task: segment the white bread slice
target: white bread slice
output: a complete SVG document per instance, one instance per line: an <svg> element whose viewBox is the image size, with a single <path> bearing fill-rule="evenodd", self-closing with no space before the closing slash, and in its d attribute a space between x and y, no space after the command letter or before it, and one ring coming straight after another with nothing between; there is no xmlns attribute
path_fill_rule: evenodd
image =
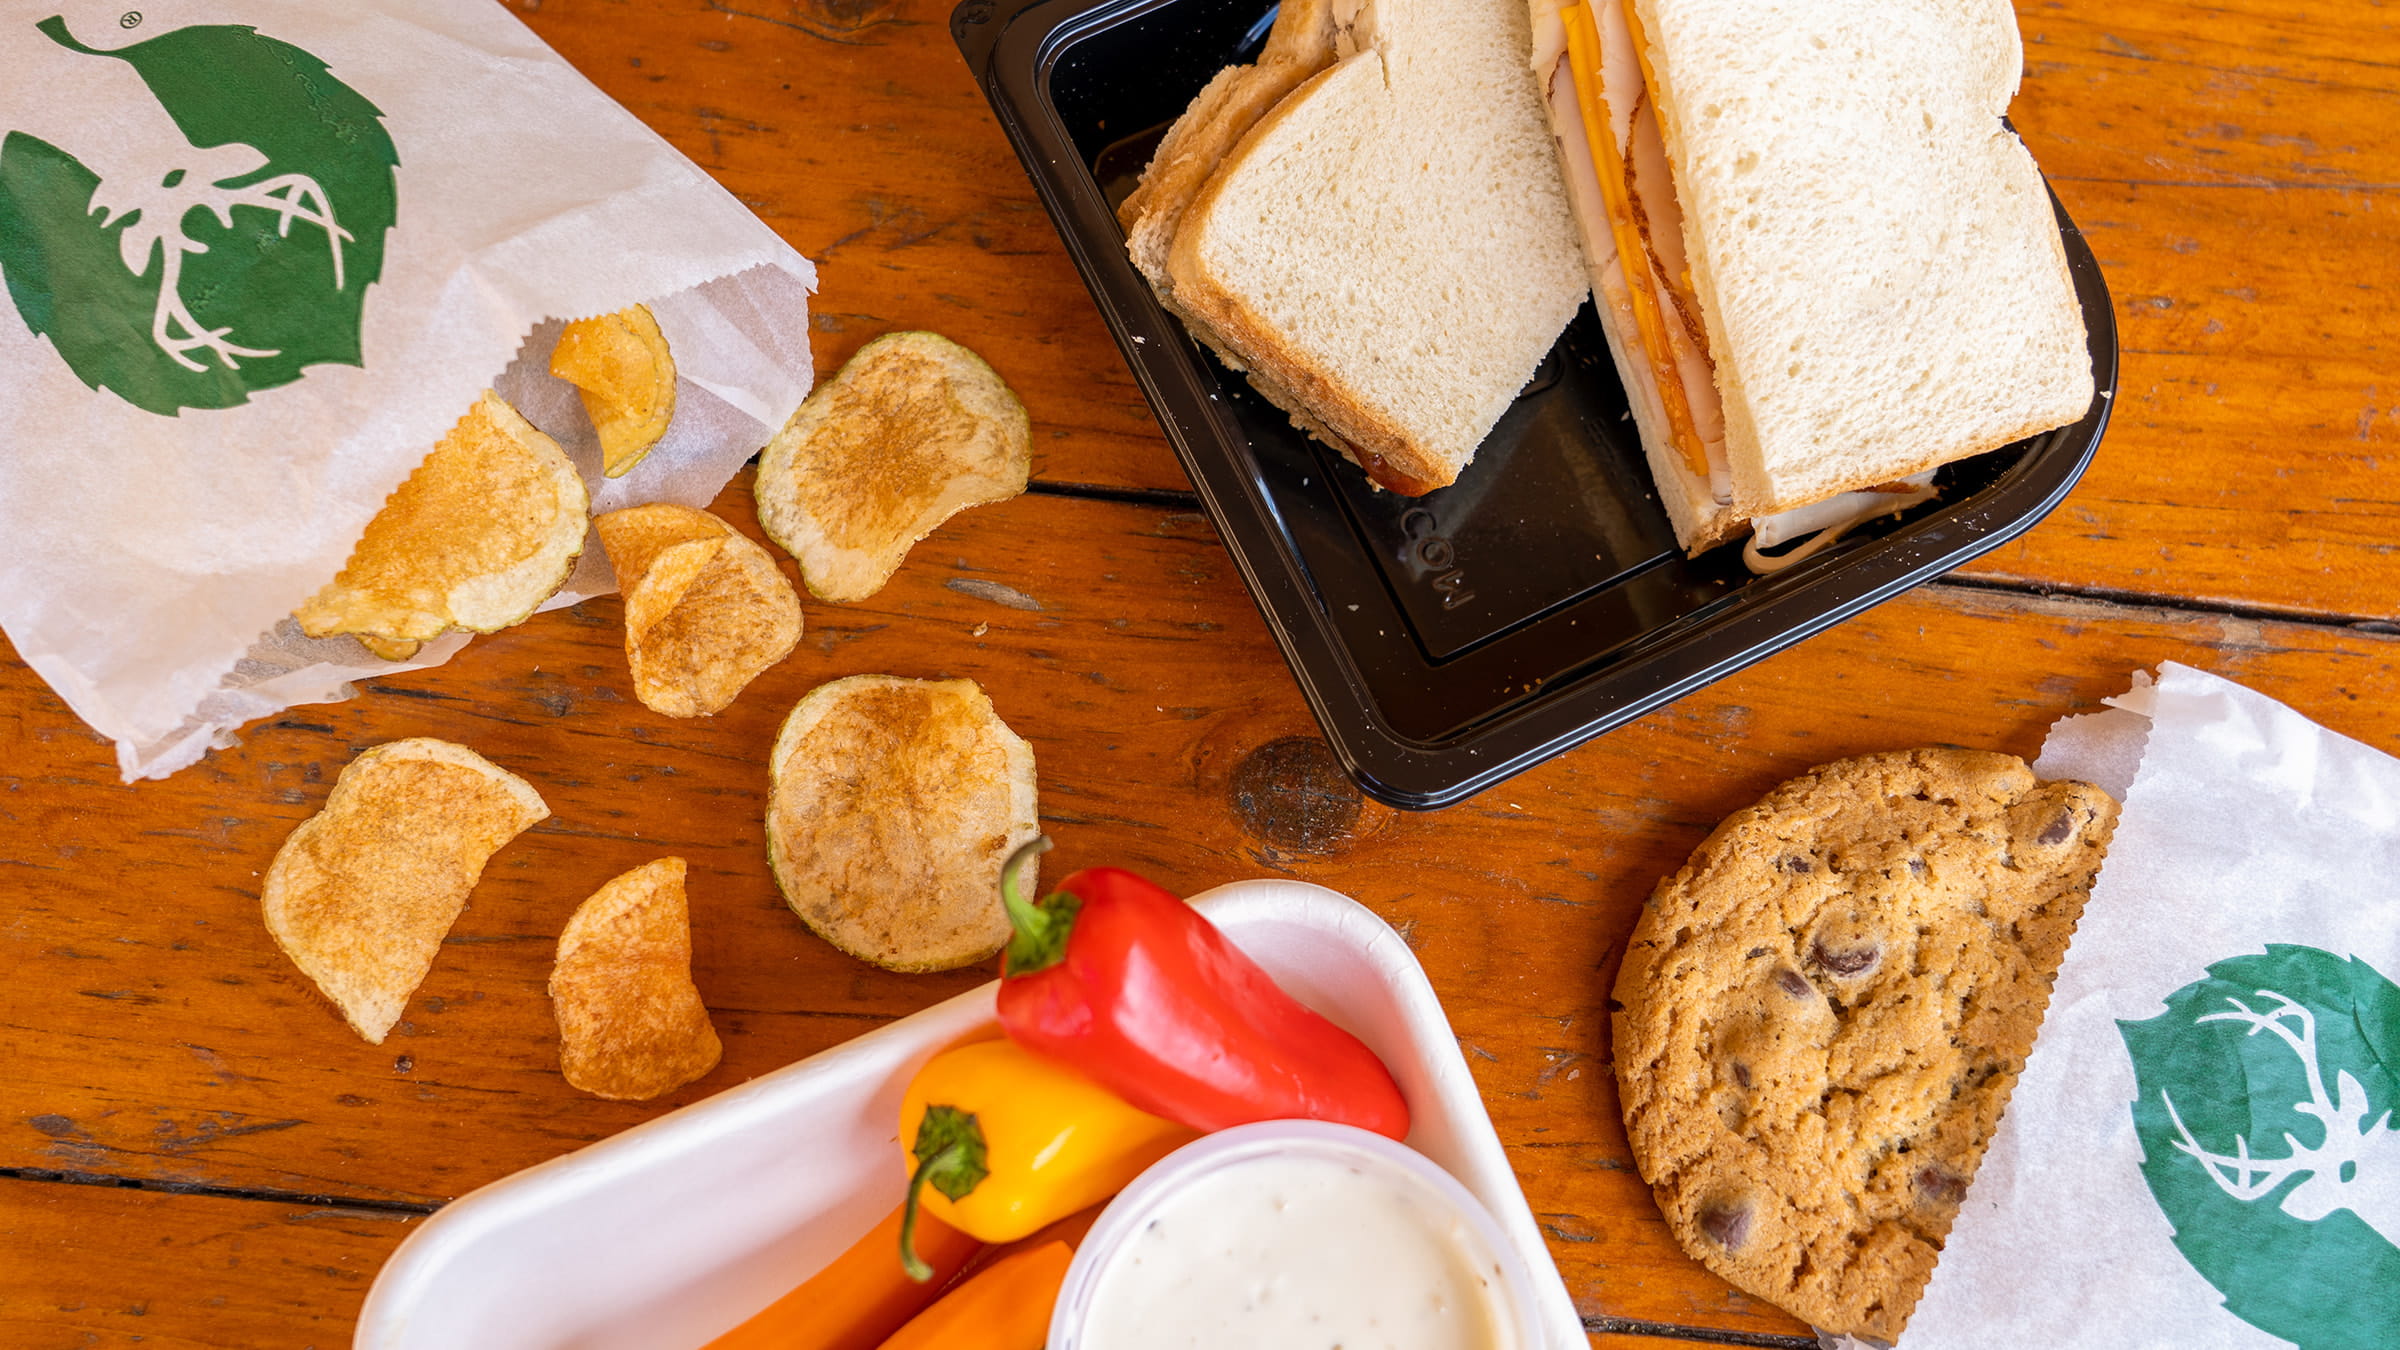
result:
<svg viewBox="0 0 2400 1350"><path fill-rule="evenodd" d="M1121 203L1116 214L1127 235L1129 257L1171 309L1172 305L1166 260L1176 231L1190 203L1241 137L1296 87L1332 64L1337 54L1331 0L1283 0L1257 64L1225 68L1203 88L1162 139L1135 190Z"/></svg>
<svg viewBox="0 0 2400 1350"><path fill-rule="evenodd" d="M1566 60L1566 39L1560 10L1572 0L1530 0L1532 31L1531 66L1545 100L1583 248L1594 304L1657 492L1679 545L1693 557L1747 531L1747 521L1716 498L1707 475L1693 473L1676 446L1658 386L1659 375L1633 326L1630 294L1596 176L1598 172Z"/></svg>
<svg viewBox="0 0 2400 1350"><path fill-rule="evenodd" d="M1335 0L1343 59L1290 94L1241 140L1185 213L1167 266L1176 302L1270 387L1298 402L1380 486L1415 495L1452 483L1579 306L1587 284L1545 115L1527 63L1529 42L1525 0L1378 0L1366 9Z"/></svg>
<svg viewBox="0 0 2400 1350"><path fill-rule="evenodd" d="M1283 0L1257 65L1226 67L1206 85L1162 139L1135 190L1121 202L1116 215L1126 232L1129 258L1149 282L1163 307L1182 321L1193 338L1211 349L1230 369L1247 372L1254 391L1285 412L1296 427L1350 455L1341 439L1311 416L1298 397L1263 372L1252 370L1204 321L1177 304L1167 266L1170 248L1185 211L1241 137L1300 84L1330 66L1337 56L1331 0Z"/></svg>
<svg viewBox="0 0 2400 1350"><path fill-rule="evenodd" d="M2094 393L2085 333L2048 196L2028 150L2000 122L2018 82L2022 52L2009 0L1632 0L1648 39L1653 88L1686 219L1686 249L1718 371L1738 513L1757 516L1906 476L2058 426L2083 414Z"/></svg>

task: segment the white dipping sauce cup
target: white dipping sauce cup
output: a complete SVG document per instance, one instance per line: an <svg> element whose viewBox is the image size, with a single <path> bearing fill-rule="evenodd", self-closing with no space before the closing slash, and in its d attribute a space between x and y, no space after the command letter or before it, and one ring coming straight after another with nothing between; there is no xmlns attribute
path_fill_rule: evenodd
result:
<svg viewBox="0 0 2400 1350"><path fill-rule="evenodd" d="M1325 1160L1385 1180L1437 1217L1454 1217L1460 1257L1470 1270L1494 1274L1489 1303L1494 1347L1507 1350L1539 1344L1539 1320L1530 1277L1521 1256L1483 1205L1457 1179L1417 1151L1363 1129L1320 1121L1265 1121L1224 1130L1191 1143L1152 1166L1108 1205L1080 1245L1064 1282L1048 1331L1047 1350L1086 1350L1085 1330L1098 1294L1118 1258L1168 1203L1222 1170L1269 1157Z"/></svg>

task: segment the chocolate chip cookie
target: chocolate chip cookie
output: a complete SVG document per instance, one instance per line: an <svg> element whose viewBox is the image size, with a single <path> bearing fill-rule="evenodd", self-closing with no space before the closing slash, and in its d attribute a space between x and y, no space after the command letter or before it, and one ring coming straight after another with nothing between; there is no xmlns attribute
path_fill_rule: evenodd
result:
<svg viewBox="0 0 2400 1350"><path fill-rule="evenodd" d="M1932 749L1865 756L1816 768L1723 822L1644 907L1616 985L1615 1061L1634 1158L1684 1248L1726 1280L1825 1329L1893 1341L1920 1295L2025 1059L2116 819L2116 802L2086 783L2037 781L2022 762L2004 754Z"/></svg>

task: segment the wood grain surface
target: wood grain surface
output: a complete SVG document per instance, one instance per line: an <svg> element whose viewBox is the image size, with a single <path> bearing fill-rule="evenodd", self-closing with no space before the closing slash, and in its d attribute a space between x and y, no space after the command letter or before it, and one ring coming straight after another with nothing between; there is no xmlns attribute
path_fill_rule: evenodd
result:
<svg viewBox="0 0 2400 1350"><path fill-rule="evenodd" d="M2115 422L2084 484L2044 526L1976 563L1443 813L1401 814L1361 798L1340 774L1209 524L929 0L526 1L511 7L590 78L709 170L821 267L815 358L821 375L883 330L930 326L981 350L1023 395L1036 424L1036 491L945 525L871 601L807 607L802 647L716 718L674 722L630 699L618 601L601 598L477 640L445 667L367 683L354 701L291 710L166 782L119 784L112 751L0 645L0 964L0 1342L10 1346L342 1346L372 1273L422 1214L473 1188L821 1050L979 983L983 972L894 976L853 963L810 935L779 901L763 859L764 754L785 711L817 683L856 672L975 677L1036 752L1055 867L1117 861L1187 892L1259 874L1314 880L1359 897L1402 931L1443 997L1483 1096L1597 1346L1813 1345L1790 1317L1727 1288L1679 1252L1631 1165L1617 1109L1603 1000L1636 907L1718 819L1802 768L1850 753L1937 742L2033 753L2048 722L2123 689L2132 669L2175 659L2240 680L2370 744L2400 749L2385 710L2400 696L2400 509L2378 460L2400 448L2400 374L2391 327L2400 263L2400 9L2359 3L2021 3L2028 75L2013 116L2108 270L2126 347ZM368 1047L278 952L258 921L259 874L360 748L413 734L457 739L532 780L556 814L497 854L391 1039ZM727 1046L719 1069L658 1103L603 1103L564 1085L544 987L559 925L601 881L666 853L690 860L696 979ZM755 536L745 473L716 510Z"/></svg>
<svg viewBox="0 0 2400 1350"><path fill-rule="evenodd" d="M201 1347L293 1347L297 1350L336 1350L349 1344L352 1323L379 1266L417 1221L417 1216L391 1211L0 1178L0 1343L13 1347L58 1346L195 1350Z"/></svg>

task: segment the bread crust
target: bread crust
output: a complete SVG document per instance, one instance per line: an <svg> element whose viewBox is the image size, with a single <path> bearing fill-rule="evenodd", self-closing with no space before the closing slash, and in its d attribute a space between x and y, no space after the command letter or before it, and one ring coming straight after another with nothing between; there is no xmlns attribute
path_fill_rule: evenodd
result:
<svg viewBox="0 0 2400 1350"><path fill-rule="evenodd" d="M1128 237L1128 254L1164 302L1171 294L1166 258L1186 210L1229 151L1252 126L1308 78L1328 67L1335 58L1335 33L1330 0L1289 0L1282 5L1257 64L1224 68L1198 94L1161 141L1135 190L1119 205L1117 216Z"/></svg>

